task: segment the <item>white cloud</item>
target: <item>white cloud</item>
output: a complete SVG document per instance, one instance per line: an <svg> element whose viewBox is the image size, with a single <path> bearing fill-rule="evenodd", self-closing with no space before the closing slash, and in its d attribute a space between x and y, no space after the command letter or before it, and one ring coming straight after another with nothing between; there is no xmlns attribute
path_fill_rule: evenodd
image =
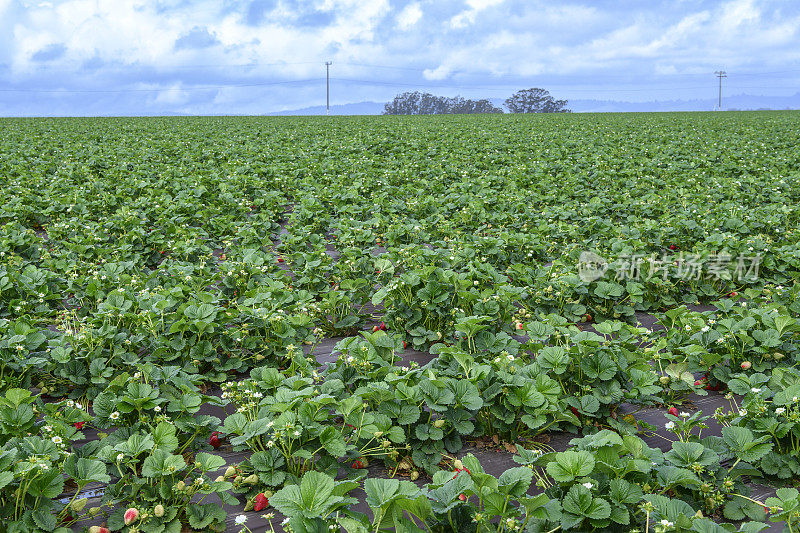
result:
<svg viewBox="0 0 800 533"><path fill-rule="evenodd" d="M450 27L456 29L464 28L471 25L475 22L477 16L480 12L497 5L501 4L504 0L467 0L468 9L461 12L451 18L449 22Z"/></svg>
<svg viewBox="0 0 800 533"><path fill-rule="evenodd" d="M469 7L474 10L479 11L501 4L505 0L467 0L466 2Z"/></svg>
<svg viewBox="0 0 800 533"><path fill-rule="evenodd" d="M173 84L172 86L164 90L159 91L154 98L154 104L176 104L181 105L186 103L189 99L189 95L188 91L182 89L180 84Z"/></svg>
<svg viewBox="0 0 800 533"><path fill-rule="evenodd" d="M407 5L397 16L397 23L399 28L403 30L408 30L418 22L422 17L423 13L418 2Z"/></svg>
<svg viewBox="0 0 800 533"><path fill-rule="evenodd" d="M442 80L447 78L453 73L450 67L446 65L441 65L434 69L425 69L423 72L424 77L429 80Z"/></svg>
<svg viewBox="0 0 800 533"><path fill-rule="evenodd" d="M384 94L413 85L448 86L504 86L556 78L587 87L606 79L635 78L639 84L653 77L680 79L725 68L733 81L736 72L795 70L800 59L800 3L765 0L729 0L721 2L643 2L622 7L611 1L568 0L557 3L540 0L414 0L402 7L392 7L389 0L280 0L260 17L249 18L248 0L173 2L118 0L62 0L51 4L34 0L0 0L0 84L41 89L57 88L126 90L144 82L159 92L116 95L119 102L146 102L150 105L211 112L265 105L299 107L324 95L324 84L265 86L274 81L324 78L324 61L333 60L333 93L338 98L382 99ZM175 42L200 28L217 41L203 48L177 47ZM382 85L348 85L346 90L337 85L336 77L375 81ZM194 91L192 85L231 86L230 90ZM379 70L362 64L380 65Z"/></svg>
<svg viewBox="0 0 800 533"><path fill-rule="evenodd" d="M655 67L656 74L663 75L673 75L678 73L678 69L672 64L664 65L666 64L657 64Z"/></svg>

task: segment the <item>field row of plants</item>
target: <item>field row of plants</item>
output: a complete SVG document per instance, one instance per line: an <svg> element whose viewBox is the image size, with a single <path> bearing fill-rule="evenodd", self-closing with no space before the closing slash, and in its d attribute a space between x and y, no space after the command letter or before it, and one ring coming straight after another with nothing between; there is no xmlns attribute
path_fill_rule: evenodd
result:
<svg viewBox="0 0 800 533"><path fill-rule="evenodd" d="M585 531L760 531L769 521L784 522L788 532L800 529L800 498L791 483L800 473L798 210L797 114L744 113L720 115L678 115L288 119L247 118L3 120L0 155L0 336L0 530L23 531L224 531L231 522L224 507L238 509L235 527L247 531L247 516L277 512L275 531ZM493 478L466 449L474 441L505 443L519 466ZM726 395L731 407L714 413L721 435L702 434L711 420L686 402L709 392ZM757 477L784 487L766 502L751 498L749 483ZM666 411L662 428L638 420L635 409L656 406ZM543 436L557 431L575 434L570 450L549 449ZM335 361L320 366L314 351L327 339L335 339ZM403 358L410 348L431 353L434 359L422 367ZM603 269L585 276L586 252L603 260ZM364 488L370 515L356 512L356 488ZM641 327L641 312L655 313L663 329ZM657 433L670 441L663 452L641 439ZM381 464L387 477L365 477L366 467ZM228 462L222 451L246 452L246 461ZM84 489L100 484L103 495L89 502Z"/></svg>

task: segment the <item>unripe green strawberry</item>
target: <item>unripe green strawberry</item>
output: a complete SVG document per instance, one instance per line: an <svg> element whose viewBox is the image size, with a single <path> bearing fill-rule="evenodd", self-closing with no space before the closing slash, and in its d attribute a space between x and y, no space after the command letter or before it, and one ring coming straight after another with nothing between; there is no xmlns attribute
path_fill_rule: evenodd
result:
<svg viewBox="0 0 800 533"><path fill-rule="evenodd" d="M88 502L88 498L81 498L73 501L70 506L72 510L79 513L80 512L84 509Z"/></svg>
<svg viewBox="0 0 800 533"><path fill-rule="evenodd" d="M155 506L154 511L154 515L157 517L163 517L165 512L163 505L159 504Z"/></svg>

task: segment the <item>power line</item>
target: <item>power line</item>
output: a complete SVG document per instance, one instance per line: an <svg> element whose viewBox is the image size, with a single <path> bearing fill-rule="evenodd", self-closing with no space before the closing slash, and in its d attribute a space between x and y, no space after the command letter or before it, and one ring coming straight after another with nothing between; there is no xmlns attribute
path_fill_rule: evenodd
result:
<svg viewBox="0 0 800 533"><path fill-rule="evenodd" d="M262 63L226 63L204 64L182 65L165 65L143 64L136 62L128 64L123 64L103 65L101 70L129 70L136 67L146 69L154 70L177 69L229 68L247 68L277 66L316 65L318 61L306 61L304 62L284 62ZM76 68L69 68L52 65L26 65L26 67L35 67L30 70L37 71L47 71L80 72L86 69L81 65L77 65ZM0 64L0 69L11 69L13 65L7 64Z"/></svg>
<svg viewBox="0 0 800 533"><path fill-rule="evenodd" d="M320 82L324 78L309 78L307 79L257 83L178 87L171 86L156 88L96 89L0 89L0 93L66 94L121 93L136 93L159 92L172 90L187 91L201 91L234 88L262 87L283 85L313 83ZM402 88L478 90L506 92L513 89L512 85L492 86L430 84L413 84L394 82L386 82L345 78L326 78L326 84L330 80L353 84ZM613 89L595 88L579 89L573 85L561 84L546 84L549 88L558 87L567 92L590 93L615 93L696 90L705 89L705 86L637 88L621 88ZM730 90L749 89L800 89L796 86L728 86ZM524 85L525 81L514 84L515 86ZM329 107L329 95L325 101Z"/></svg>
<svg viewBox="0 0 800 533"><path fill-rule="evenodd" d="M331 79L335 81L368 85L433 89L453 89L499 91L507 91L512 84L500 86L461 85L439 84L414 84L395 82L387 82L336 77ZM556 84L546 83L547 87L561 87L570 92L641 92L664 91L693 90L707 89L707 86L658 87L650 88L621 88L611 89L597 88L575 89L576 84ZM800 89L798 86L729 86L729 89ZM531 82L521 81L513 84L517 86Z"/></svg>
<svg viewBox="0 0 800 533"><path fill-rule="evenodd" d="M184 65L151 65L138 63L109 65L103 65L102 70L129 70L136 67L153 70L180 69L223 68L248 68L284 66L317 65L318 61L304 61L296 62L281 61L277 62L257 63L215 63ZM367 63L341 61L337 61L337 65L417 72L424 72L431 69ZM753 72L737 72L733 77L749 77L800 73L800 69L788 69L788 70ZM47 71L80 72L82 67L74 68L66 68L53 65L26 65L26 69L32 67L31 71ZM708 75L701 72L689 73L659 74L658 77L675 78L699 78ZM634 78L630 75L598 74L599 77L608 78ZM0 69L10 69L13 65L6 63L1 63ZM494 79L513 77L519 77L515 75L508 76L494 76ZM462 75L467 73L461 70Z"/></svg>
<svg viewBox="0 0 800 533"><path fill-rule="evenodd" d="M140 92L162 92L168 90L193 91L214 90L231 88L258 87L288 84L298 84L321 81L321 78L310 78L306 79L246 84L237 84L184 87L169 87L138 89L50 89L0 89L0 92L43 93L117 93Z"/></svg>
<svg viewBox="0 0 800 533"><path fill-rule="evenodd" d="M226 63L183 65L156 65L135 63L123 65L103 65L102 70L129 70L136 67L144 69L161 71L171 69L203 69L236 68L278 67L285 66L318 65L318 61L305 61L303 62L282 62L260 63ZM428 69L422 68L403 67L394 65L382 65L353 62L337 61L338 65L349 66L395 70L418 72L423 72ZM29 68L32 72L41 71L54 71L79 73L85 70L80 64L74 68L70 68L53 65L26 65L25 70ZM0 64L0 69L12 69L12 64Z"/></svg>
<svg viewBox="0 0 800 533"><path fill-rule="evenodd" d="M260 87L318 82L320 78L308 78L306 79L251 83L149 88L89 89L66 89L6 88L0 89L1 93L48 93L52 94L135 93L160 92L169 90L192 91L218 90L232 88ZM450 89L496 91L507 91L514 86L523 85L531 82L517 79L513 82L490 86L482 85L435 83L404 83L400 82L346 78L334 78L334 80L345 83L372 86L419 88L430 89ZM616 88L610 89L597 87L580 89L581 83L547 83L547 87L556 87L574 93L630 93L664 91L695 90L706 88L699 86L636 88ZM796 86L729 86L730 90L743 89L800 89ZM329 110L330 79L329 68L332 62L326 61L326 109ZM351 63L340 63L342 64L368 67L410 70L420 70L388 66ZM721 79L728 76L723 70L715 73L720 79L719 105L721 109ZM284 63L260 64L263 65L293 65L306 63ZM735 77L748 75L737 73ZM794 72L789 70L775 72Z"/></svg>
<svg viewBox="0 0 800 533"><path fill-rule="evenodd" d="M355 66L386 69L397 70L411 71L416 72L424 72L429 69L424 69L407 67L403 67L391 65L380 65L359 63L345 62L339 62L340 65Z"/></svg>
<svg viewBox="0 0 800 533"><path fill-rule="evenodd" d="M776 71L768 72L749 73L745 72L743 73L737 72L734 76L738 78L739 77L764 76L782 74L791 74L800 73L800 69L795 69L793 70Z"/></svg>
<svg viewBox="0 0 800 533"><path fill-rule="evenodd" d="M396 87L454 89L470 89L487 90L508 91L508 86L503 87L493 86L457 85L431 84L412 84L366 80L362 80L346 78L333 78L334 81L339 81L371 85L389 86ZM693 87L671 87L652 89L599 89L595 88L589 89L569 89L569 90L581 92L646 92L654 90L664 90L668 91L681 90L692 90L706 88L703 86L695 86ZM547 84L548 87L572 87L572 85ZM514 85L519 85L522 83L518 83Z"/></svg>

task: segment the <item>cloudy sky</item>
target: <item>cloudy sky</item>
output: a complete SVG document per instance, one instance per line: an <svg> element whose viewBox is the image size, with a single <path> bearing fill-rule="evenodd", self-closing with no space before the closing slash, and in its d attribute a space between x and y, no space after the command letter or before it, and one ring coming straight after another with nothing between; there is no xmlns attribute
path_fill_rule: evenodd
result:
<svg viewBox="0 0 800 533"><path fill-rule="evenodd" d="M258 114L325 104L325 61L331 61L331 104L389 100L400 91L421 90L452 96L504 98L521 87L545 87L558 98L642 101L716 97L715 70L727 70L726 94L790 95L800 91L800 2L793 0L620 0L546 1L531 0L80 0L46 1L0 0L0 115L85 115L182 113L199 114Z"/></svg>

